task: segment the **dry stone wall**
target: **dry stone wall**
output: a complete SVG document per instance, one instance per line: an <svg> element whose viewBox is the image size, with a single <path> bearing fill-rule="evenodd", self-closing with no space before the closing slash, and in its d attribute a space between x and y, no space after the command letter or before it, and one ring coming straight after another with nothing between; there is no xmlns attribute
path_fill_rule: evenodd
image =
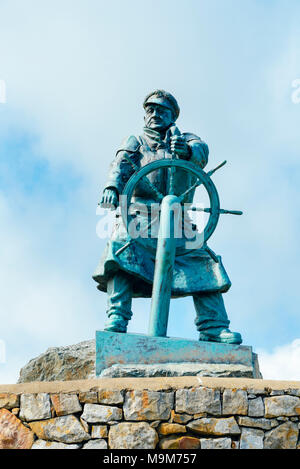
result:
<svg viewBox="0 0 300 469"><path fill-rule="evenodd" d="M77 389L68 391L59 389L57 393L53 382L49 392L33 392L33 385L31 391L3 392L0 388L0 448L27 449L155 449L162 450L171 449L300 449L299 434L300 420L300 387L276 389L264 385L263 380L249 380L245 383L243 379L225 380L221 378L206 382L201 380L170 381L166 378L152 386L151 379L146 380L143 389L143 379L130 380L131 385L122 386L122 380L110 380L106 387L101 387L101 380L94 380L91 389L87 389L87 382L82 380L84 390ZM117 389L112 389L114 381L118 382ZM259 388L255 389L255 383L259 383Z"/></svg>

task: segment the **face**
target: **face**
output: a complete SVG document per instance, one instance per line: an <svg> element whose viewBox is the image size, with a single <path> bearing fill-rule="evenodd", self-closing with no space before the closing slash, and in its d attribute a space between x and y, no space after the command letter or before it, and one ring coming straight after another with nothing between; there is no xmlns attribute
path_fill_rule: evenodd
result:
<svg viewBox="0 0 300 469"><path fill-rule="evenodd" d="M148 128L159 131L168 129L174 121L173 113L170 109L165 107L158 104L150 104L146 106L144 121L145 119L145 124Z"/></svg>

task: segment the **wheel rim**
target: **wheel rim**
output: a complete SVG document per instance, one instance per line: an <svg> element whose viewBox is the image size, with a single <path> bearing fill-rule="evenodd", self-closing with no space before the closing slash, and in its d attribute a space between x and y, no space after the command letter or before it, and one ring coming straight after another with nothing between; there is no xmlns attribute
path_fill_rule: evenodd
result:
<svg viewBox="0 0 300 469"><path fill-rule="evenodd" d="M216 228L220 214L220 203L217 190L211 178L200 168L190 161L169 159L163 159L149 163L144 166L131 176L125 187L122 195L127 197L121 201L121 217L128 233L128 226L133 217L128 213L131 201L135 188L142 178L154 171L163 168L171 168L173 167L184 170L191 173L198 178L205 188L209 196L211 212L207 223L204 229L203 237L203 244L205 244L212 235ZM176 255L183 255L196 250L199 248L189 248L176 247ZM134 240L144 247L145 241L143 238L137 238ZM150 246L148 247L154 254L156 249ZM124 203L126 199L126 207Z"/></svg>

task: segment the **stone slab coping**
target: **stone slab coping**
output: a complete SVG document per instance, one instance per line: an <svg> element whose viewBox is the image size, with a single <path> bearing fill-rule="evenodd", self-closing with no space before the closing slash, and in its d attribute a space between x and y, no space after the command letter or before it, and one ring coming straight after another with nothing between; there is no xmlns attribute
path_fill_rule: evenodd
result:
<svg viewBox="0 0 300 469"><path fill-rule="evenodd" d="M300 381L285 381L244 378L216 378L183 376L185 377L173 377L133 378L103 378L82 380L66 381L37 382L14 384L4 384L0 385L0 393L7 393L22 394L27 393L31 394L40 393L59 393L97 391L98 389L121 390L152 390L156 391L165 390L170 390L203 386L210 388L247 389L264 390L266 389L277 390L300 389Z"/></svg>

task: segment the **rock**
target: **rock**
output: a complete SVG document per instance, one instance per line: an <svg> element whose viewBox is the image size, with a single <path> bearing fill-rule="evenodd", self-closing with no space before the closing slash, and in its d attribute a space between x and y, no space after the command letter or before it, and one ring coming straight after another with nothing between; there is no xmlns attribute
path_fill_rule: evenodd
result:
<svg viewBox="0 0 300 469"><path fill-rule="evenodd" d="M95 391L90 391L86 392L80 392L79 395L79 401L82 403L98 403L98 393Z"/></svg>
<svg viewBox="0 0 300 469"><path fill-rule="evenodd" d="M83 409L82 408L79 402L78 396L75 394L67 394L62 393L58 394L55 394L51 395L51 400L57 416L62 416L71 414L79 412Z"/></svg>
<svg viewBox="0 0 300 469"><path fill-rule="evenodd" d="M80 417L79 418L80 422L84 429L86 433L89 433L89 424L84 420Z"/></svg>
<svg viewBox="0 0 300 469"><path fill-rule="evenodd" d="M107 438L108 436L108 430L106 425L93 425L91 429L91 438L94 439L100 439Z"/></svg>
<svg viewBox="0 0 300 469"><path fill-rule="evenodd" d="M20 370L20 375L18 383L38 381L55 381L78 380L95 378L95 340L88 340L75 345L60 347L49 348L46 352L31 360Z"/></svg>
<svg viewBox="0 0 300 469"><path fill-rule="evenodd" d="M204 435L224 436L227 435L239 435L241 432L238 426L234 417L229 417L227 418L204 418L193 421L187 424L187 428L199 434Z"/></svg>
<svg viewBox="0 0 300 469"><path fill-rule="evenodd" d="M37 394L22 394L20 400L20 409L19 416L21 420L29 421L40 420L51 418L51 410L49 394L45 393L41 393Z"/></svg>
<svg viewBox="0 0 300 469"><path fill-rule="evenodd" d="M91 440L83 445L82 449L96 449L94 450L101 449L107 449L107 442L103 439L94 439L96 440Z"/></svg>
<svg viewBox="0 0 300 469"><path fill-rule="evenodd" d="M242 390L229 389L225 389L223 393L223 400L222 415L247 415L248 411L248 403L247 392Z"/></svg>
<svg viewBox="0 0 300 469"><path fill-rule="evenodd" d="M174 423L163 423L159 426L158 430L159 434L164 435L174 434L179 433L186 433L186 427L183 425L178 424Z"/></svg>
<svg viewBox="0 0 300 469"><path fill-rule="evenodd" d="M247 388L248 397L252 396L250 397L252 398L261 395L265 395L267 394L267 390L266 388L262 389L256 388Z"/></svg>
<svg viewBox="0 0 300 469"><path fill-rule="evenodd" d="M11 393L0 393L0 408L11 409L19 407L19 396L15 394Z"/></svg>
<svg viewBox="0 0 300 469"><path fill-rule="evenodd" d="M264 405L263 401L261 397L256 397L258 398L252 399L249 401L248 414L249 417L263 417L265 413Z"/></svg>
<svg viewBox="0 0 300 469"><path fill-rule="evenodd" d="M87 340L74 345L48 348L45 352L29 361L20 371L18 383L32 382L37 381L59 381L89 379L95 378L95 340ZM248 365L242 364L234 364L196 363L192 362L160 364L116 364L102 371L100 377L133 377L186 376L221 377L261 378L258 365L256 354L253 354L252 366L250 360Z"/></svg>
<svg viewBox="0 0 300 469"><path fill-rule="evenodd" d="M72 415L57 417L52 419L34 422L30 422L29 425L33 432L37 435L39 439L48 440L52 440L64 443L79 443L90 439L90 435L86 432L80 422L76 417Z"/></svg>
<svg viewBox="0 0 300 469"><path fill-rule="evenodd" d="M221 408L220 391L218 390L202 387L197 388L187 389L181 389L176 392L176 412L180 413L195 414L203 412L206 412L210 414L217 415L221 414Z"/></svg>
<svg viewBox="0 0 300 469"><path fill-rule="evenodd" d="M262 418L251 418L246 416L244 417L238 417L238 425L253 428L259 428L263 430L269 430L278 425L278 421Z"/></svg>
<svg viewBox="0 0 300 469"><path fill-rule="evenodd" d="M300 389L288 389L287 392L287 394L300 397Z"/></svg>
<svg viewBox="0 0 300 469"><path fill-rule="evenodd" d="M109 435L109 449L155 449L158 442L158 437L157 433L147 422L143 422L133 423L122 422L110 428Z"/></svg>
<svg viewBox="0 0 300 469"><path fill-rule="evenodd" d="M191 415L187 414L176 414L174 410L171 411L170 423L186 424L189 421L193 419L193 418Z"/></svg>
<svg viewBox="0 0 300 469"><path fill-rule="evenodd" d="M161 423L160 420L155 420L157 421L152 421L150 422L150 426L153 428L157 428L160 424Z"/></svg>
<svg viewBox="0 0 300 469"><path fill-rule="evenodd" d="M200 440L197 438L189 436L177 437L172 436L174 437L170 437L162 439L159 443L159 447L166 450L171 449L199 449L200 447Z"/></svg>
<svg viewBox="0 0 300 469"><path fill-rule="evenodd" d="M111 421L118 421L122 419L122 409L115 407L108 406L97 404L84 404L84 411L81 417L84 420L89 423L105 423Z"/></svg>
<svg viewBox="0 0 300 469"><path fill-rule="evenodd" d="M104 390L104 389L98 391L98 402L101 404L107 404L114 405L123 404L124 400L124 397L122 392L117 390Z"/></svg>
<svg viewBox="0 0 300 469"><path fill-rule="evenodd" d="M299 430L297 424L291 422L287 422L280 425L274 429L270 431L265 434L264 447L266 449L295 449L297 445Z"/></svg>
<svg viewBox="0 0 300 469"><path fill-rule="evenodd" d="M231 449L232 445L232 441L231 438L216 438L214 439L200 439L201 449Z"/></svg>
<svg viewBox="0 0 300 469"><path fill-rule="evenodd" d="M174 400L174 392L162 392L142 390L144 391L137 390L127 392L125 396L125 400L123 408L125 420L131 420L135 421L144 420L169 420Z"/></svg>
<svg viewBox="0 0 300 469"><path fill-rule="evenodd" d="M3 408L4 409L0 409L0 449L30 449L34 441L34 435L32 431L23 425L21 421L14 415L8 410Z"/></svg>
<svg viewBox="0 0 300 469"><path fill-rule="evenodd" d="M31 449L79 449L81 445L73 444L67 444L56 442L52 442L40 439L35 441Z"/></svg>
<svg viewBox="0 0 300 469"><path fill-rule="evenodd" d="M262 430L251 428L242 428L242 430L240 442L240 449L263 449L263 447L264 431Z"/></svg>
<svg viewBox="0 0 300 469"><path fill-rule="evenodd" d="M165 377L188 376L215 377L231 377L250 378L259 377L254 375L254 371L253 367L240 364L226 364L192 363L186 362L184 363L152 364L117 364L105 369L101 372L100 377L112 378L123 377Z"/></svg>
<svg viewBox="0 0 300 469"><path fill-rule="evenodd" d="M270 418L274 417L291 416L295 416L300 415L300 398L295 396L283 395L275 396L264 399L265 409L265 417Z"/></svg>

